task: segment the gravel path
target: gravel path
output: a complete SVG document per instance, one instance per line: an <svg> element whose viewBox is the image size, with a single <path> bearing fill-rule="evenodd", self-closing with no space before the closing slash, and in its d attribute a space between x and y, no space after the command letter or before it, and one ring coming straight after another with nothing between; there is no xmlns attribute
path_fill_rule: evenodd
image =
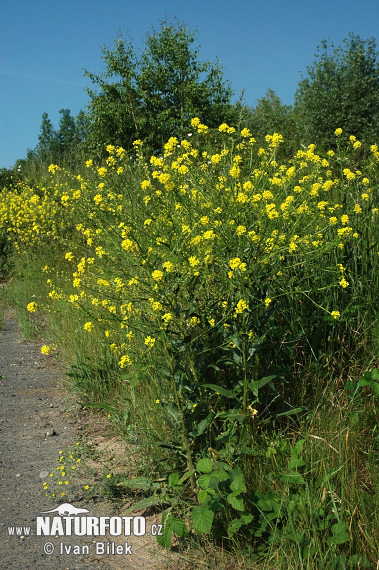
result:
<svg viewBox="0 0 379 570"><path fill-rule="evenodd" d="M36 516L57 506L44 496L42 484L47 474L55 469L59 450L69 446L76 441L80 427L80 419L65 412L65 394L59 387L59 380L62 375L52 358L47 358L40 353L40 344L26 342L21 339L17 323L12 315L8 312L5 319L5 327L0 332L0 500L1 517L0 521L0 569L79 569L138 568L157 569L182 567L178 560L170 562L156 544L152 536L126 538L132 546L132 554L99 555L95 550L96 537L58 537L36 536ZM75 503L75 507L88 508L90 516L114 516L106 503L83 504ZM15 527L30 527L30 537L23 530L20 536L10 535L8 528ZM44 546L48 541L54 546L54 552L50 555L44 554ZM69 554L60 552L61 548L66 551L76 544L82 554L75 554L72 549ZM125 544L125 537L118 537L117 544ZM82 546L87 546L89 551L82 553ZM111 538L98 537L105 542ZM152 523L147 518L147 528ZM53 431L55 435L46 435Z"/></svg>

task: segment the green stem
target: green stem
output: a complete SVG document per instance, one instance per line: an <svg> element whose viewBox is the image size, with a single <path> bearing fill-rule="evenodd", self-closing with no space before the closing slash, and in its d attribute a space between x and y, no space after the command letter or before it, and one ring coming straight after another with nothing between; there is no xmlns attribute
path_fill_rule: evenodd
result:
<svg viewBox="0 0 379 570"><path fill-rule="evenodd" d="M194 465L192 459L191 450L189 441L187 437L183 414L179 396L176 385L174 371L172 365L171 358L167 349L166 341L164 343L165 351L167 356L170 373L172 391L173 391L177 408L179 412L180 418L183 446L185 451L187 463L187 469L191 474L189 479L190 481L192 492L195 488L195 484L194 473L195 472Z"/></svg>

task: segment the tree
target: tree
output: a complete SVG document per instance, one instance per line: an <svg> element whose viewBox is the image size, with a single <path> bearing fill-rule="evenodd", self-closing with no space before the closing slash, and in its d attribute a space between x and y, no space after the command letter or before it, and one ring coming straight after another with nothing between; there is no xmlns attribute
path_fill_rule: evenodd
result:
<svg viewBox="0 0 379 570"><path fill-rule="evenodd" d="M58 140L57 133L53 126L53 125L48 116L48 113L44 112L42 115L42 121L38 138L38 143L36 153L42 161L53 161L57 156L59 152L59 145Z"/></svg>
<svg viewBox="0 0 379 570"><path fill-rule="evenodd" d="M361 140L376 140L379 130L379 82L376 44L373 38L364 42L358 35L350 34L348 38L343 41L343 45L330 52L327 40L323 41L316 54L316 59L313 65L307 68L308 76L299 83L295 98L295 110L298 116L298 126L302 140L306 144L313 142L319 143L324 146L333 145L335 141L334 132L337 127L357 136Z"/></svg>
<svg viewBox="0 0 379 570"><path fill-rule="evenodd" d="M163 21L159 30L155 30L146 36L145 48L141 56L137 57L129 40L117 39L112 50L103 46L103 57L106 67L105 72L98 75L86 72L96 88L87 90L91 100L88 107L91 121L89 138L91 147L99 153L108 143L129 147L134 138L141 138L147 141L153 150L158 150L170 136L182 136L188 126L189 119L197 115L210 126L214 126L230 118L232 111L230 100L232 92L229 84L224 82L220 65L200 61L198 50L194 48L195 34L179 23L173 24Z"/></svg>
<svg viewBox="0 0 379 570"><path fill-rule="evenodd" d="M128 147L139 135L140 128L139 97L136 82L136 70L137 66L136 57L131 42L118 37L112 50L102 46L102 58L106 67L105 72L97 75L86 71L86 75L94 85L94 89L87 88L87 92L90 98L90 102L88 106L88 113L89 121L87 143L88 149L92 152L99 155L103 154L106 145L111 143L120 146Z"/></svg>
<svg viewBox="0 0 379 570"><path fill-rule="evenodd" d="M256 138L263 138L267 134L271 134L275 132L282 134L286 142L285 151L289 156L294 151L298 144L296 127L293 110L292 106L283 104L280 99L272 89L268 89L266 95L258 100L255 108L251 109L245 119L246 124Z"/></svg>
<svg viewBox="0 0 379 570"><path fill-rule="evenodd" d="M162 21L160 30L155 30L146 36L146 46L139 63L138 87L141 95L141 109L144 120L143 128L144 136L154 147L160 147L171 136L184 136L191 118L198 115L210 128L217 126L222 122L230 120L231 110L230 100L232 91L228 83L224 82L220 65L200 61L198 49L194 47L195 34L180 23L172 24Z"/></svg>
<svg viewBox="0 0 379 570"><path fill-rule="evenodd" d="M55 129L49 118L47 113L43 113L40 131L38 138L38 144L35 149L28 151L26 162L31 163L37 162L48 163L75 163L78 159L78 153L82 148L87 135L88 127L88 119L82 110L77 117L72 116L69 109L61 109L58 129Z"/></svg>
<svg viewBox="0 0 379 570"><path fill-rule="evenodd" d="M61 109L59 112L61 116L59 123L59 128L57 132L58 152L59 158L62 159L66 155L73 154L78 143L78 138L76 126L76 120L71 114L70 109Z"/></svg>

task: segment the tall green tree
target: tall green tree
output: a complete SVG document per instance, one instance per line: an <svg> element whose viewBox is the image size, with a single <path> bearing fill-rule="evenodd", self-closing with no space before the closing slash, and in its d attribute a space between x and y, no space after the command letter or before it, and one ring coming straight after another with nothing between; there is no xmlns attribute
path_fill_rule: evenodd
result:
<svg viewBox="0 0 379 570"><path fill-rule="evenodd" d="M105 66L105 71L97 75L86 70L86 76L93 82L93 88L86 88L91 101L88 106L88 115L89 119L87 145L90 152L100 155L104 152L105 144L113 144L128 147L134 139L139 137L141 117L139 111L140 107L138 89L136 84L137 62L134 50L130 40L118 37L114 44L113 49L109 49L104 45L102 49L102 56Z"/></svg>
<svg viewBox="0 0 379 570"><path fill-rule="evenodd" d="M61 158L65 155L72 154L75 148L78 143L78 136L76 126L76 122L75 117L72 116L69 109L61 109L59 112L61 116L59 122L59 128L57 132L57 137L59 148L59 154Z"/></svg>
<svg viewBox="0 0 379 570"><path fill-rule="evenodd" d="M59 153L59 145L57 133L50 119L49 118L48 113L44 112L42 115L42 120L40 130L38 137L38 144L36 149L36 153L41 160L46 162L55 160Z"/></svg>
<svg viewBox="0 0 379 570"><path fill-rule="evenodd" d="M286 142L285 148L280 151L285 152L289 157L298 145L297 127L296 126L293 108L292 106L283 104L280 98L272 89L268 89L264 97L258 99L256 106L250 109L245 115L244 121L256 138L263 139L266 134L271 134L275 132L282 134Z"/></svg>
<svg viewBox="0 0 379 570"><path fill-rule="evenodd" d="M306 144L317 142L325 146L333 145L335 141L334 132L335 128L341 128L361 139L375 140L379 133L379 93L378 54L374 38L364 41L357 35L351 34L344 40L342 45L334 49L333 45L324 40L316 53L315 62L307 68L307 77L302 79L298 86L295 97L295 109L298 119L298 127L302 141Z"/></svg>
<svg viewBox="0 0 379 570"><path fill-rule="evenodd" d="M144 119L143 126L144 137L155 147L159 147L171 136L183 136L188 128L189 120L197 115L209 126L217 126L222 122L230 120L232 111L230 100L232 93L229 83L225 82L219 63L201 62L198 50L195 45L196 38L195 33L179 22L175 24L163 21L159 30L155 30L146 37L145 48L139 63L139 72L137 82L141 98L141 111Z"/></svg>
<svg viewBox="0 0 379 570"><path fill-rule="evenodd" d="M93 88L87 90L90 97L88 112L91 122L89 137L89 144L93 151L99 153L110 143L128 147L135 138L145 139L154 150L158 150L170 136L180 136L185 132L190 118L197 115L210 126L215 126L220 122L230 119L233 108L230 102L232 92L229 84L223 80L222 71L218 63L200 62L198 49L194 45L196 35L180 22L173 24L163 20L159 29L147 34L144 51L137 57L130 40L116 39L113 49L103 48L103 60L106 67L104 72L100 74L86 73L93 83Z"/></svg>

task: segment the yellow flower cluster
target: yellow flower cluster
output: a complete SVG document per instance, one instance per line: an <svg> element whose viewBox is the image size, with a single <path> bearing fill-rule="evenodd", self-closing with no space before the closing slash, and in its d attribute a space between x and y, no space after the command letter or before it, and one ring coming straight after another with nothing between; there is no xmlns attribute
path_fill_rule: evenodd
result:
<svg viewBox="0 0 379 570"><path fill-rule="evenodd" d="M268 134L259 149L247 127L239 131L225 123L212 131L195 116L190 123L198 135L192 141L171 137L165 144L162 155L144 159L142 141L135 141L131 158L122 147L107 145L108 157L102 165L88 158L81 174L74 175L55 165L50 165L46 184L36 189L23 184L2 194L0 201L0 229L20 252L43 251L43 245L52 240L61 247L65 270L47 267L49 305L66 302L80 323L78 330L97 333L86 337L106 343L120 368L133 367L140 351L143 359L156 351L145 350L161 343L159 335L173 334L175 338L193 338L220 327L226 339L229 330L239 330L250 319L258 319L280 299L295 299L313 286L319 307L325 295L316 291L327 262L335 272L335 260L341 260L345 249L357 248L365 229L376 220L377 212L372 206L374 184L370 172L362 173L346 159L341 172L337 151L317 154L315 144L300 150L288 161L280 162L280 146L285 142L279 133ZM342 302L354 287L352 273L339 272L329 287L334 287L336 306L343 312ZM347 144L353 156L359 147L357 140L350 138ZM328 303L324 310L336 320L341 315ZM371 161L377 160L378 148L373 144ZM37 311L34 301L27 306L29 312ZM341 137L343 129L336 129L336 136ZM300 274L303 281L295 287ZM197 149L195 139L202 142Z"/></svg>

